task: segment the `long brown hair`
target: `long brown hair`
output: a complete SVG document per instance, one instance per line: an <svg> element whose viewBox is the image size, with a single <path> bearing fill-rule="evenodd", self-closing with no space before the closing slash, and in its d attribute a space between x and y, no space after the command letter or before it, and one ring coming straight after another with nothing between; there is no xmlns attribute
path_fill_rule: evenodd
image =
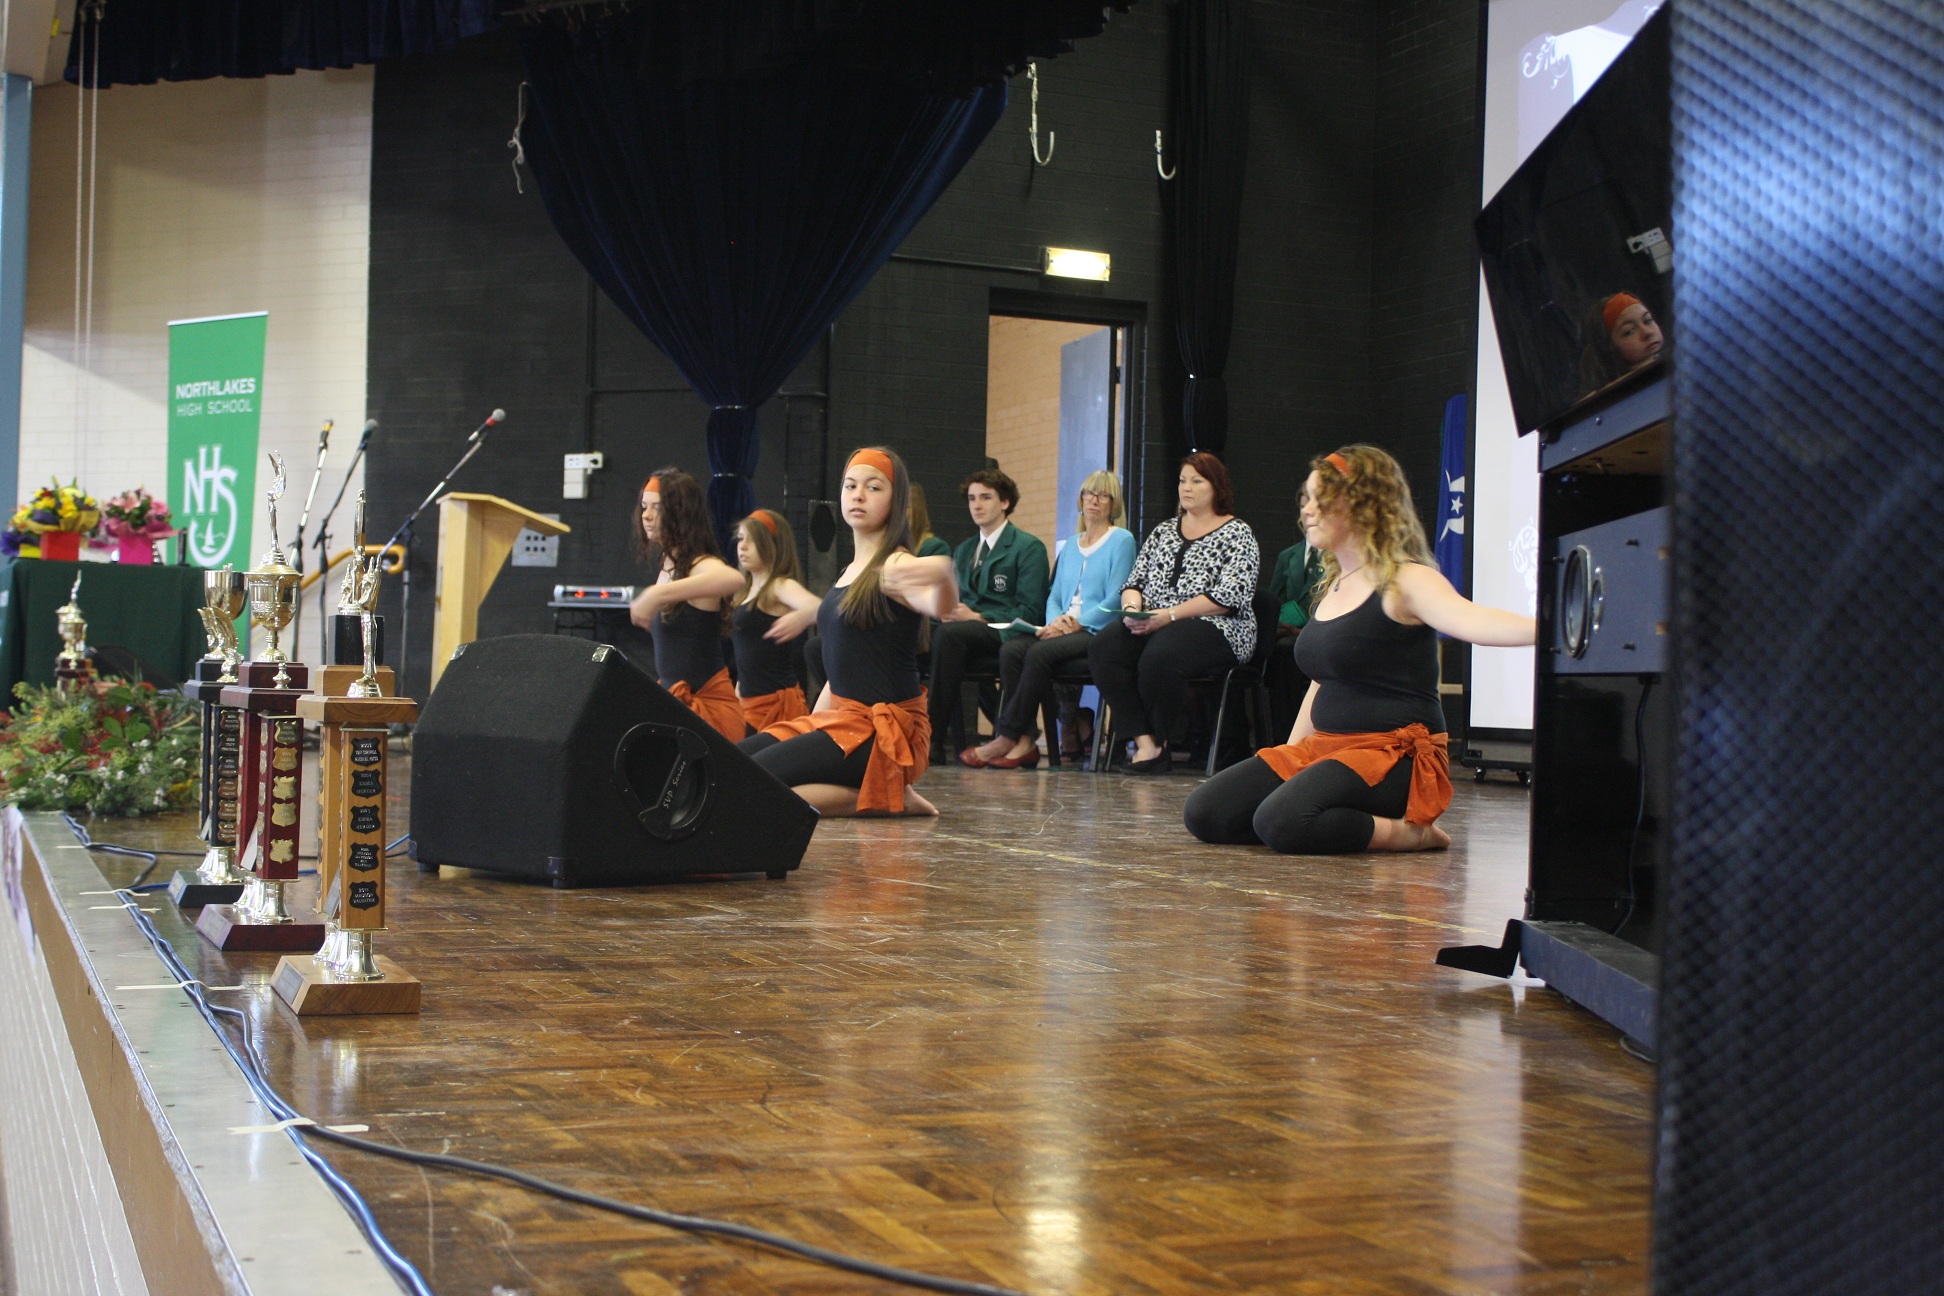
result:
<svg viewBox="0 0 1944 1296"><path fill-rule="evenodd" d="M1191 468L1213 487L1212 511L1218 515L1232 515L1234 505L1234 493L1229 473L1220 459L1211 452L1200 451L1188 454L1180 460L1179 467Z"/></svg>
<svg viewBox="0 0 1944 1296"><path fill-rule="evenodd" d="M885 446L865 447L884 456L892 465L890 509L879 546L863 570L852 581L840 602L840 612L847 623L859 628L870 629L888 620L892 614L891 600L881 589L881 568L888 558L898 551L911 552L913 548L910 513L910 477L905 464L895 452ZM855 450L846 462L846 473L859 452Z"/></svg>
<svg viewBox="0 0 1944 1296"><path fill-rule="evenodd" d="M1315 501L1320 512L1331 510L1340 502L1348 502L1349 518L1374 588L1380 593L1391 586L1399 569L1413 561L1437 568L1401 466L1389 453L1371 445L1353 444L1311 459L1310 470L1319 478ZM1327 550L1322 554L1323 576L1314 588L1318 597L1342 574L1335 554Z"/></svg>
<svg viewBox="0 0 1944 1296"><path fill-rule="evenodd" d="M796 544L792 530L785 518L774 510L760 509L737 525L756 554L764 569L763 579L751 601L749 591L755 584L755 573L745 573L745 587L741 602L753 602L759 609L777 581L796 578L797 572Z"/></svg>
<svg viewBox="0 0 1944 1296"><path fill-rule="evenodd" d="M920 546L934 534L930 522L926 496L922 485L914 481L909 484L909 506L913 544L911 551L915 554Z"/></svg>
<svg viewBox="0 0 1944 1296"><path fill-rule="evenodd" d="M660 508L658 544L650 544L646 538L642 510L637 503L636 523L637 553L652 571L658 573L666 560L672 580L687 578L697 560L705 557L720 559L701 486L694 477L674 465L657 469L648 480L657 487ZM660 613L664 619L671 619L679 605L674 603ZM730 609L726 600L721 607L725 626Z"/></svg>

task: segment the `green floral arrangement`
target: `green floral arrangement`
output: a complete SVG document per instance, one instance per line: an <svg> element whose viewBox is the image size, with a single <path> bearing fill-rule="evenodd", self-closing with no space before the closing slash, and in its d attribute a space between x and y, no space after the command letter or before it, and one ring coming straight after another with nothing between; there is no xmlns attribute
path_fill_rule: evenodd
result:
<svg viewBox="0 0 1944 1296"><path fill-rule="evenodd" d="M130 683L111 676L76 689L18 683L14 689L19 702L11 713L0 712L0 802L28 810L59 810L128 816L188 808L197 801L200 707L179 695L162 693L146 682Z"/></svg>

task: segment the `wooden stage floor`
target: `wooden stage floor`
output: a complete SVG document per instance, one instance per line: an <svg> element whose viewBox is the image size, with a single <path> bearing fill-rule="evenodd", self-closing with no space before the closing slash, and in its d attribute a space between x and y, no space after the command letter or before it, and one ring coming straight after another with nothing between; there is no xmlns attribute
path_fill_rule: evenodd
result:
<svg viewBox="0 0 1944 1296"><path fill-rule="evenodd" d="M1624 1053L1614 1032L1554 994L1435 967L1438 946L1496 940L1524 889L1527 794L1511 784L1459 785L1447 855L1319 859L1194 844L1179 827L1192 778L951 770L926 777L942 819L827 823L791 878L568 892L393 862L393 923L380 948L426 983L422 1017L297 1020L267 988L274 955L219 956L165 905L161 929L211 984L251 983L247 999L285 1096L320 1121L369 1123L373 1138L509 1164L587 1189L679 1211L731 1218L885 1262L1047 1293L1636 1293L1646 1291L1652 1068ZM331 1149L329 1155L372 1202L393 1240L443 1294L821 1293L907 1290L735 1244L698 1240L485 1182ZM102 841L192 847L191 824L181 818L93 825ZM131 862L97 855L104 874L125 883Z"/></svg>

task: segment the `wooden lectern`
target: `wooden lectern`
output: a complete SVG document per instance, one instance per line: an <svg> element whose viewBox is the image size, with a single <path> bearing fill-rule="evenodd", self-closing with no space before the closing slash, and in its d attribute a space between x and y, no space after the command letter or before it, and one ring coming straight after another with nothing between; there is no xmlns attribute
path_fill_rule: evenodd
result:
<svg viewBox="0 0 1944 1296"><path fill-rule="evenodd" d="M477 610L506 561L518 534L525 529L552 536L568 534L571 527L492 495L452 492L440 499L440 525L431 681L434 688L456 648L477 638Z"/></svg>

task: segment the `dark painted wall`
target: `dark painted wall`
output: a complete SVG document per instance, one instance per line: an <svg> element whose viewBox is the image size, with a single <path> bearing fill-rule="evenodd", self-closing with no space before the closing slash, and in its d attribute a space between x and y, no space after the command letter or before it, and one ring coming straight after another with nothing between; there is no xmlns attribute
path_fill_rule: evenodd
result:
<svg viewBox="0 0 1944 1296"><path fill-rule="evenodd" d="M1469 388L1474 285L1468 223L1476 204L1476 0L1254 0L1249 169L1241 224L1228 451L1242 515L1257 528L1269 556L1298 538L1294 499L1309 456L1351 439L1375 439L1401 454L1425 503L1436 477L1438 420L1445 397ZM548 629L545 601L552 584L637 581L627 532L633 493L651 468L672 460L702 472L705 410L668 363L599 296L554 234L530 182L516 193L507 147L521 69L510 39L489 35L444 56L379 65L374 112L370 350L370 407L386 423L371 452L372 525L403 517L460 451L465 432L496 404L512 415L456 487L502 495L571 523L557 569L507 569L481 610L482 635ZM932 497L936 529L954 541L970 532L953 488L983 458L988 316L994 292L1054 292L1069 302L1135 303L1146 315L1142 447L1128 474L1149 523L1172 507L1173 458L1180 453L1179 370L1164 288L1165 230L1152 146L1168 100L1169 6L1151 0L1112 20L1105 34L1041 66L1040 128L1058 137L1052 164L1035 168L1027 140L1029 81L1016 78L1009 112L961 176L785 387L794 396L766 408L758 498L802 518L802 500L828 495L847 448L881 440L901 450ZM416 548L408 688L422 690L430 640L436 518L427 519ZM1051 244L1107 250L1115 261L1110 285L1063 285L1035 273L1040 247ZM586 502L560 499L561 455L586 448L609 456ZM388 583L386 612L398 615L399 583Z"/></svg>

